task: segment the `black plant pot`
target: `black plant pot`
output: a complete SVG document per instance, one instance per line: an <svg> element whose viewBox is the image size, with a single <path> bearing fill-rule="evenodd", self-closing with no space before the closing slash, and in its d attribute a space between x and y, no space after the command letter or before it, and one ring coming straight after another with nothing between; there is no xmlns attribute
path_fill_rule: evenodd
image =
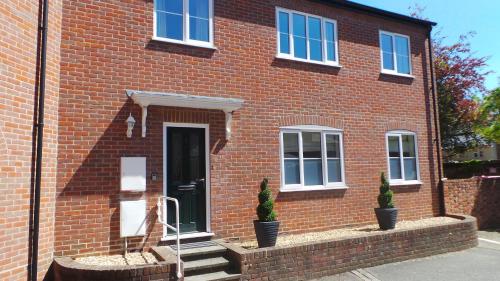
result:
<svg viewBox="0 0 500 281"><path fill-rule="evenodd" d="M279 226L279 221L265 222L261 222L257 220L254 221L254 226L259 248L267 247L271 247L275 246L278 234Z"/></svg>
<svg viewBox="0 0 500 281"><path fill-rule="evenodd" d="M396 224L397 219L398 209L396 208L374 208L375 212L380 229L385 230L394 229Z"/></svg>

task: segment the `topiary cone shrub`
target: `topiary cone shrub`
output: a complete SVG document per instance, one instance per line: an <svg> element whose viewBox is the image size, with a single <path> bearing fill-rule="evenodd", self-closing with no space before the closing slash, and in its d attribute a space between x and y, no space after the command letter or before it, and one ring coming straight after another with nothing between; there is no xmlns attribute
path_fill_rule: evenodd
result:
<svg viewBox="0 0 500 281"><path fill-rule="evenodd" d="M382 171L381 175L381 179L380 192L377 199L378 199L379 208L375 208L375 212L376 216L380 229L385 230L394 229L396 225L398 210L394 207L393 196L393 192L390 188L389 182L387 180L384 173Z"/></svg>
<svg viewBox="0 0 500 281"><path fill-rule="evenodd" d="M257 240L259 248L275 246L277 239L279 227L279 221L276 220L276 212L273 210L274 206L274 201L272 200L272 196L271 191L268 186L268 179L265 178L261 183L260 188L261 190L258 195L259 203L256 210L259 219L254 221L254 226Z"/></svg>
<svg viewBox="0 0 500 281"><path fill-rule="evenodd" d="M390 188L389 182L387 180L384 173L382 171L381 176L380 194L378 195L378 199L379 207L382 208L394 208L393 196L393 192Z"/></svg>
<svg viewBox="0 0 500 281"><path fill-rule="evenodd" d="M260 188L261 190L258 195L259 203L257 207L257 214L260 222L268 222L275 221L277 216L275 211L273 210L274 206L274 202L272 199L272 195L271 191L268 186L268 180L269 179L265 178L261 183Z"/></svg>

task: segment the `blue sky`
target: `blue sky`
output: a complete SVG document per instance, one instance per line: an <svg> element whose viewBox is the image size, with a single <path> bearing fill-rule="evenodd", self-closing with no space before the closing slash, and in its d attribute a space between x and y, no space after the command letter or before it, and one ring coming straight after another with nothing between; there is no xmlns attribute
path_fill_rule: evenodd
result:
<svg viewBox="0 0 500 281"><path fill-rule="evenodd" d="M460 0L352 0L355 2L399 13L409 15L409 7L417 4L425 9L423 16L439 24L435 29L440 30L440 34L448 37L446 43L452 43L457 41L460 35L471 31L475 31L477 35L470 39L472 50L476 52L478 56L489 56L488 65L487 70L491 70L496 72L487 77L486 82L486 88L491 89L499 86L500 66L500 1L496 0L476 0L472 1Z"/></svg>

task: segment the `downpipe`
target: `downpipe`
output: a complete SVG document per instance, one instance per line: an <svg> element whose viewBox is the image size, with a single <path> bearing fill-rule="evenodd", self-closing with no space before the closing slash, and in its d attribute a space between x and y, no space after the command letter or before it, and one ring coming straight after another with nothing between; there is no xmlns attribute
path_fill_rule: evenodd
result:
<svg viewBox="0 0 500 281"><path fill-rule="evenodd" d="M39 22L38 28L41 33L40 66L39 89L38 112L36 128L37 128L36 140L35 179L33 211L32 241L30 272L29 280L36 281L38 273L38 256L39 238L40 216L40 200L42 168L43 139L44 123L44 109L45 93L46 71L47 34L48 32L48 0L42 0L42 18Z"/></svg>

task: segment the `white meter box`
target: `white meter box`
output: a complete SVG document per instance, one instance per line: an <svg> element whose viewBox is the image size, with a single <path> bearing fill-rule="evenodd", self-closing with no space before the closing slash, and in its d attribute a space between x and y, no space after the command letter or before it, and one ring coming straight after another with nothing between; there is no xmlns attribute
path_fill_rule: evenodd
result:
<svg viewBox="0 0 500 281"><path fill-rule="evenodd" d="M120 238L129 237L144 236L146 232L146 200L136 200L132 201L120 201Z"/></svg>
<svg viewBox="0 0 500 281"><path fill-rule="evenodd" d="M121 191L136 191L138 192L146 190L146 157L121 157Z"/></svg>

